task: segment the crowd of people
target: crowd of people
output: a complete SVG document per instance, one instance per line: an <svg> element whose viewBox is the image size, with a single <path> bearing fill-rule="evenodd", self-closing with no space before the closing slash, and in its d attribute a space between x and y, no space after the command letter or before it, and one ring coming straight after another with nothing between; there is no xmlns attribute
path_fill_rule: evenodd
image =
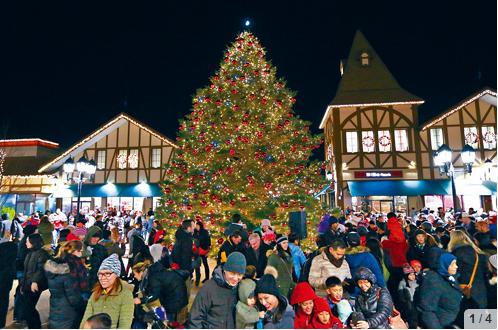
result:
<svg viewBox="0 0 498 330"><path fill-rule="evenodd" d="M461 213L412 209L409 214L357 212L347 208L338 216L324 214L316 229L316 248L312 251L302 251L299 233L278 233L268 219L259 220L259 226L250 232L239 214L234 214L231 222L224 230L225 239L213 256L210 234L202 222L186 219L175 230L174 241L169 243L166 232L152 210L146 213L139 212L95 211L85 215L69 216L60 211L10 218L4 214L0 223L0 328L5 326L10 292L17 278L13 315L16 322L33 329L42 327L36 305L43 290L50 290L49 328L241 328L323 329L340 328L366 329L403 328L463 328L465 310L473 308L496 308L496 212L483 213L470 210ZM216 258L216 266L210 270L209 255ZM189 304L190 293L195 285L198 291Z"/></svg>

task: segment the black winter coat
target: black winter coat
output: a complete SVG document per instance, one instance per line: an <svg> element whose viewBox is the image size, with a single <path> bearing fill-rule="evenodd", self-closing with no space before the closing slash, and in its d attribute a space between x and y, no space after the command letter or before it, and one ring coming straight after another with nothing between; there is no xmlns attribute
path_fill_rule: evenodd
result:
<svg viewBox="0 0 498 330"><path fill-rule="evenodd" d="M192 234L184 230L180 226L177 230L175 234L175 242L171 257L173 262L179 265L180 269L189 271L190 273L193 271L192 264L192 260L193 254L192 249L193 239Z"/></svg>
<svg viewBox="0 0 498 330"><path fill-rule="evenodd" d="M430 270L423 276L421 285L417 290L416 297L416 305L419 312L419 320L423 328L427 328L440 329L450 327L456 319L460 309L460 303L462 298L462 294L457 281L453 282L445 278L435 271Z"/></svg>
<svg viewBox="0 0 498 330"><path fill-rule="evenodd" d="M204 284L199 291L193 303L186 326L186 328L193 329L226 329L235 328L234 314L237 301L237 287L230 287L225 281L223 276L222 267L217 267L213 273L213 277Z"/></svg>
<svg viewBox="0 0 498 330"><path fill-rule="evenodd" d="M487 308L487 294L486 289L487 267L487 256L480 254L475 277L471 289L471 300L473 300L473 305L480 309ZM460 275L458 279L459 283L464 284L469 283L476 260L474 249L469 245L463 245L454 249L452 253L457 257L458 272Z"/></svg>
<svg viewBox="0 0 498 330"><path fill-rule="evenodd" d="M229 238L221 246L217 256L217 265L224 264L226 261L229 255L234 252L240 252L245 255L246 253L244 246L244 244L242 243L235 245L231 242L230 238Z"/></svg>
<svg viewBox="0 0 498 330"><path fill-rule="evenodd" d="M44 268L48 282L48 286L50 293L50 305L49 328L68 329L79 327L80 319L84 312L86 305L80 289L75 277L71 276L69 264L60 261L48 260L45 264Z"/></svg>
<svg viewBox="0 0 498 330"><path fill-rule="evenodd" d="M24 275L22 281L22 290L31 290L31 283L36 282L38 286L40 292L46 290L48 287L47 279L45 275L44 268L44 263L48 260L49 256L47 252L41 248L37 250L28 249L28 253L25 259L24 264Z"/></svg>
<svg viewBox="0 0 498 330"><path fill-rule="evenodd" d="M419 260L421 263L423 268L427 268L428 267L427 262L427 253L430 248L428 244L426 244L421 248L417 247L416 244L411 244L409 247L407 254L407 261L410 262L413 260Z"/></svg>
<svg viewBox="0 0 498 330"><path fill-rule="evenodd" d="M264 273L264 270L267 265L267 256L266 254L268 250L272 250L270 246L261 241L260 246L258 250L258 258L256 257L256 253L250 246L246 249L245 253L247 265L252 265L256 267L256 275L259 279Z"/></svg>
<svg viewBox="0 0 498 330"><path fill-rule="evenodd" d="M198 247L203 248L201 249L207 250L209 249L211 245L211 241L210 236L208 231L204 229L200 229L202 230L195 230L193 236L193 238L197 241Z"/></svg>
<svg viewBox="0 0 498 330"><path fill-rule="evenodd" d="M156 262L148 268L147 273L140 285L141 290L147 298L151 301L159 299L162 305L168 313L177 313L188 304L187 288L185 281L189 274L186 272L185 276L182 276L181 271L173 270L166 270L160 262Z"/></svg>
<svg viewBox="0 0 498 330"><path fill-rule="evenodd" d="M17 250L18 248L16 243L9 241L10 242L1 243L0 246L0 287L6 285L10 282L11 284L16 275L16 264Z"/></svg>
<svg viewBox="0 0 498 330"><path fill-rule="evenodd" d="M99 244L94 245L88 247L92 250L92 254L88 257L88 262L90 266L89 271L89 286L91 289L98 280L97 276L98 270L104 259L108 257L107 249L103 246Z"/></svg>
<svg viewBox="0 0 498 330"><path fill-rule="evenodd" d="M357 311L362 313L365 319L368 323L370 329L389 329L389 317L391 316L393 308L393 302L388 290L385 288L378 287L376 284L372 284L372 287L366 292L362 291L356 300L355 307Z"/></svg>

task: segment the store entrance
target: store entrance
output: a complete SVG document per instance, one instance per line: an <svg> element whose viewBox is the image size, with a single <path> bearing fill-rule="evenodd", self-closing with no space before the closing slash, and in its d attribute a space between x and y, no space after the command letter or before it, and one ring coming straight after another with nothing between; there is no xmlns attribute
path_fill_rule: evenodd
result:
<svg viewBox="0 0 498 330"><path fill-rule="evenodd" d="M372 212L377 213L382 213L386 214L392 211L393 211L393 203L392 199L390 200L372 200L371 203L371 208Z"/></svg>

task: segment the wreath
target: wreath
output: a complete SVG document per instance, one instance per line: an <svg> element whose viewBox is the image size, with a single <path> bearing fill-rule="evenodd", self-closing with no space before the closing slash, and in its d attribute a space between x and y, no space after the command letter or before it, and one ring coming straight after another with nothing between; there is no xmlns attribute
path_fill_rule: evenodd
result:
<svg viewBox="0 0 498 330"><path fill-rule="evenodd" d="M379 137L379 144L384 147L390 146L391 142L391 140L389 136L386 135L382 135L384 136Z"/></svg>
<svg viewBox="0 0 498 330"><path fill-rule="evenodd" d="M130 168L134 169L138 167L138 155L134 153L130 155L129 154L128 161Z"/></svg>
<svg viewBox="0 0 498 330"><path fill-rule="evenodd" d="M375 142L373 137L371 136L366 136L362 138L362 143L365 147L369 148L373 147Z"/></svg>
<svg viewBox="0 0 498 330"><path fill-rule="evenodd" d="M484 134L483 139L484 141L489 144L494 144L496 141L496 137L495 133L491 131L488 131Z"/></svg>
<svg viewBox="0 0 498 330"><path fill-rule="evenodd" d="M478 142L478 135L474 132L470 131L472 132L468 132L465 136L465 140L467 144L474 144Z"/></svg>
<svg viewBox="0 0 498 330"><path fill-rule="evenodd" d="M126 168L127 160L127 155L125 154L120 154L117 156L118 166L121 169Z"/></svg>

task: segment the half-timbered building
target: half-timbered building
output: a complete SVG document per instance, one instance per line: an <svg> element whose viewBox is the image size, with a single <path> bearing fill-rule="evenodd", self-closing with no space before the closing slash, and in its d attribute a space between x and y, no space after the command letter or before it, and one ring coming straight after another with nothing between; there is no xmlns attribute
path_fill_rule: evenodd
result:
<svg viewBox="0 0 498 330"><path fill-rule="evenodd" d="M423 126L419 130L418 109L424 101L401 87L362 33L357 30L348 58L340 63L341 79L335 96L328 106L320 125L325 133L325 155L329 177L331 181L327 202L342 208L350 206L357 210L361 209L382 212L397 210L405 211L412 207L420 208L436 196L440 196L441 202L451 194L451 186L447 178L441 175L433 165L433 150L445 141L452 141L450 147L454 148L456 158L463 145L471 139L478 150L479 165L488 159L495 164L496 152L496 141L494 128L496 124L496 93L488 90L473 96ZM437 129L436 135L431 139L432 130Z"/></svg>
<svg viewBox="0 0 498 330"><path fill-rule="evenodd" d="M438 116L421 125L419 135L421 154L420 166L424 179L437 179L445 177L439 172L439 167L435 166L433 154L442 144L448 145L452 151L452 162L454 166L456 194L458 198L457 205L465 209L472 207L476 209L481 207L487 210L496 209L496 183L498 176L496 171L497 155L497 141L496 137L497 119L497 96L496 91L485 88L463 100ZM431 195L425 197L424 204L434 209L440 206L447 208L453 205L453 195ZM476 158L471 171L466 171L461 156L461 152L464 145L469 145L476 150Z"/></svg>
<svg viewBox="0 0 498 330"><path fill-rule="evenodd" d="M77 185L73 180L72 175L67 175L63 170L64 163L71 157L76 162L82 157L88 160L93 160L96 165L96 172L83 183L81 193L81 209L89 209L113 207L119 210L147 210L156 206L158 198L162 195L159 184L166 176L165 164L169 163L177 146L171 140L144 124L126 114L122 113L117 116L40 168L38 172L42 174L55 174L59 180L53 192L58 206L65 212L76 209L77 197Z"/></svg>

